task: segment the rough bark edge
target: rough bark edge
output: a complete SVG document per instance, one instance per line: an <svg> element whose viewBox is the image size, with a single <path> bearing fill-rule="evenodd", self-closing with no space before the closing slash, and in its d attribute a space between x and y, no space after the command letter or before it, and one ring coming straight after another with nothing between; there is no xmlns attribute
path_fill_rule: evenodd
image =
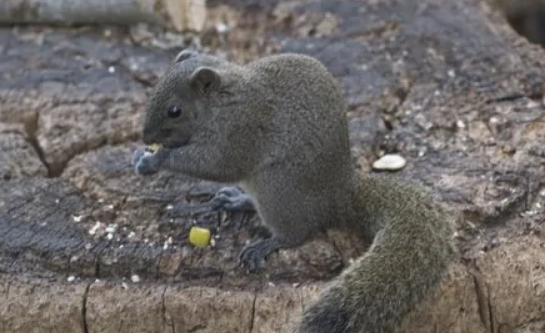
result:
<svg viewBox="0 0 545 333"><path fill-rule="evenodd" d="M175 285L154 285L121 281L113 282L95 281L87 283L49 282L26 282L18 280L0 282L0 298L4 300L0 306L0 327L9 333L27 332L28 323L40 323L40 328L47 331L62 328L64 332L191 332L239 332L258 333L287 332L299 319L304 308L316 298L323 287L322 282L306 286L270 286L261 292L222 290L216 288L198 287L183 288ZM544 279L536 280L542 275L536 275L535 266L545 267L545 258L538 255L542 252L543 240L538 236L526 236L510 240L497 248L468 263L454 263L440 288L408 316L398 332L470 332L475 333L498 332L499 326L516 331L545 318L545 306ZM536 283L541 286L536 291ZM516 302L516 312L512 306Z"/></svg>

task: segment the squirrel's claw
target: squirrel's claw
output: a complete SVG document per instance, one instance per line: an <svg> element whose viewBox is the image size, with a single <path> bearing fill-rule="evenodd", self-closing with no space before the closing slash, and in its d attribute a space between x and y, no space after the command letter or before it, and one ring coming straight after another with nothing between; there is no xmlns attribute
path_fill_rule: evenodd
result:
<svg viewBox="0 0 545 333"><path fill-rule="evenodd" d="M251 272L257 271L265 266L265 258L272 252L280 248L276 238L272 237L271 238L261 239L255 241L251 243L246 245L240 252L239 257L240 264L246 268Z"/></svg>

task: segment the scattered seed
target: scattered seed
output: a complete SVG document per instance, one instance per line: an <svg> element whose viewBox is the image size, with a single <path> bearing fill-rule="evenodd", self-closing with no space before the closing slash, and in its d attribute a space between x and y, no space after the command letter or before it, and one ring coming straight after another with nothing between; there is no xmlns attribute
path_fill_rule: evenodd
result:
<svg viewBox="0 0 545 333"><path fill-rule="evenodd" d="M107 228L104 230L108 233L113 233L115 232L117 228L117 224L113 223L115 224L109 224Z"/></svg>
<svg viewBox="0 0 545 333"><path fill-rule="evenodd" d="M503 145L501 149L504 154L511 155L515 153L517 148L509 145Z"/></svg>
<svg viewBox="0 0 545 333"><path fill-rule="evenodd" d="M94 235L101 226L102 224L101 222L97 221L93 227L89 230L89 234L91 235Z"/></svg>

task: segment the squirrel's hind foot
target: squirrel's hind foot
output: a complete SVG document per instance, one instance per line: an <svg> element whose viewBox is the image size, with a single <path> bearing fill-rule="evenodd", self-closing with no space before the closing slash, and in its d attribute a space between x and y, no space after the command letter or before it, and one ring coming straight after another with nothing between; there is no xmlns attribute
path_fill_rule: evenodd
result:
<svg viewBox="0 0 545 333"><path fill-rule="evenodd" d="M241 251L239 255L239 259L241 266L247 268L249 272L254 272L265 267L265 258L271 253L275 251L281 247L275 237L260 239L246 245Z"/></svg>

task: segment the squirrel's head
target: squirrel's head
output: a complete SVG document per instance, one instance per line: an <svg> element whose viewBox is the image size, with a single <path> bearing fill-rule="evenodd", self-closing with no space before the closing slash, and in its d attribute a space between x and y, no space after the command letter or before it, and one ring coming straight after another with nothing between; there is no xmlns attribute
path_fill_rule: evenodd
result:
<svg viewBox="0 0 545 333"><path fill-rule="evenodd" d="M214 110L226 94L226 83L221 73L221 65L227 62L217 58L192 51L182 51L176 57L174 63L159 80L151 93L146 106L143 133L143 142L148 145L153 144L161 144L167 148L175 148L183 146L189 143L193 134L214 114Z"/></svg>

